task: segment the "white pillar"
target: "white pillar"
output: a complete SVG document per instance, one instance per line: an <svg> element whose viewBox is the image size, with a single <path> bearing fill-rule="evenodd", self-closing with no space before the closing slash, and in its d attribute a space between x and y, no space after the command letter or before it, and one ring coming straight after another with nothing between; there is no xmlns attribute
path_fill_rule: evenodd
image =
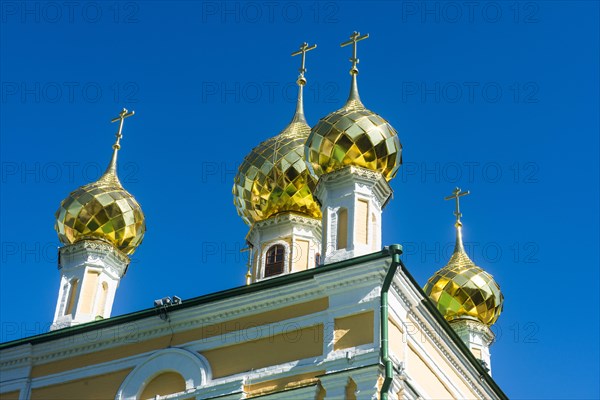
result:
<svg viewBox="0 0 600 400"><path fill-rule="evenodd" d="M121 278L124 274L130 261L128 257L110 244L102 241L90 240L84 240L74 244L65 246L59 249L59 268L61 275L61 279L54 319L50 329L53 330L110 317L113 303L117 288Z"/></svg>
<svg viewBox="0 0 600 400"><path fill-rule="evenodd" d="M382 245L381 230L382 211L392 194L392 190L385 178L380 173L363 168L353 166L349 166L321 176L314 193L322 205L322 227L323 231L322 252L325 264L351 258L381 250Z"/></svg>

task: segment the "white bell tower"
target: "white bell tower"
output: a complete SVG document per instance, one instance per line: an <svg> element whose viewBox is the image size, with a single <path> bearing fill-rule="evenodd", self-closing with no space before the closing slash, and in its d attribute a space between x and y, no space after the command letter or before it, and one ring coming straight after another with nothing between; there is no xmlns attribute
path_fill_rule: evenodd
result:
<svg viewBox="0 0 600 400"><path fill-rule="evenodd" d="M59 249L59 269L61 273L61 279L57 305L51 330L53 330L110 317L114 299L121 278L125 273L130 260L127 256L110 244L102 241L84 240L71 245L67 245Z"/></svg>

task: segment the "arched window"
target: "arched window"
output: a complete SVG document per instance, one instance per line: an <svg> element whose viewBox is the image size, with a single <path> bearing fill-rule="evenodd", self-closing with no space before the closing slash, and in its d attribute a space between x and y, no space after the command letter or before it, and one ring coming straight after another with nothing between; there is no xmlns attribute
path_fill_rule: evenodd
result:
<svg viewBox="0 0 600 400"><path fill-rule="evenodd" d="M348 217L348 212L346 208L340 208L338 212L337 236L337 249L344 249L347 247Z"/></svg>
<svg viewBox="0 0 600 400"><path fill-rule="evenodd" d="M264 277L268 277L276 275L283 273L284 262L285 254L285 249L283 245L277 244L269 248L266 254L265 272Z"/></svg>

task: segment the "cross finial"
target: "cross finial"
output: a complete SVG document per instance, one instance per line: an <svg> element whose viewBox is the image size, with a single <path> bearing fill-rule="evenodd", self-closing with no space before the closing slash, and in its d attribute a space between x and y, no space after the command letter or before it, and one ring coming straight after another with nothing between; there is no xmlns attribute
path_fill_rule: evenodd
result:
<svg viewBox="0 0 600 400"><path fill-rule="evenodd" d="M461 189L457 187L456 187L454 191L451 193L453 194L444 198L446 200L450 200L455 199L456 203L456 209L454 213L456 217L456 224L458 225L462 225L460 219L462 215L460 211L459 198L466 195L470 194L470 191L461 191Z"/></svg>
<svg viewBox="0 0 600 400"><path fill-rule="evenodd" d="M305 65L306 53L307 52L315 49L318 46L315 44L309 47L308 43L304 42L300 47L298 51L292 53L291 56L302 55L301 60L301 67L299 70L300 75L299 75L297 83L300 85L304 85L306 82L306 78L305 80L304 74L306 71Z"/></svg>
<svg viewBox="0 0 600 400"><path fill-rule="evenodd" d="M118 117L113 118L110 123L113 123L119 121L120 121L118 132L116 134L116 141L114 145L113 144L113 149L117 150L120 149L120 140L122 137L122 132L124 121L124 119L134 115L134 111L129 112L127 109L123 108Z"/></svg>
<svg viewBox="0 0 600 400"><path fill-rule="evenodd" d="M358 72L357 64L360 62L357 56L357 42L368 38L370 34L366 34L361 36L359 32L355 31L350 37L350 40L344 42L339 46L343 47L347 46L351 44L353 45L353 57L348 60L352 63L352 67L350 71L351 74L357 74Z"/></svg>

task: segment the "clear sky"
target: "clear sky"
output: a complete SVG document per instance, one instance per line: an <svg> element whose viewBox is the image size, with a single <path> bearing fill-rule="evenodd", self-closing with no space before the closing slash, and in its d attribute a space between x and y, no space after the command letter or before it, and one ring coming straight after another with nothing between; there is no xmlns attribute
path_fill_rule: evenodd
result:
<svg viewBox="0 0 600 400"><path fill-rule="evenodd" d="M244 284L245 256L239 253L248 230L233 207L231 189L236 168L253 146L280 131L293 116L298 59L289 56L303 41L319 44L307 57L305 108L309 125L342 105L348 93L350 49L339 46L355 29L371 37L359 44L359 86L364 105L385 117L399 131L405 163L393 183L394 197L384 212L384 244L402 243L406 265L421 285L448 260L454 239L453 204L442 199L458 186L473 193L462 201L465 242L473 260L496 277L506 297L504 312L494 328L498 341L491 347L494 378L512 399L599 399L599 228L599 82L598 3L594 1L446 2L223 2L1 2L1 13L1 321L0 342L47 331L53 317L59 282L56 253L59 243L53 228L55 210L70 191L97 178L108 163L116 127L108 122L125 106L137 114L126 122L119 163L121 181L142 205L147 221L147 234L117 292L113 316L151 307L154 298L177 295L185 299Z"/></svg>

